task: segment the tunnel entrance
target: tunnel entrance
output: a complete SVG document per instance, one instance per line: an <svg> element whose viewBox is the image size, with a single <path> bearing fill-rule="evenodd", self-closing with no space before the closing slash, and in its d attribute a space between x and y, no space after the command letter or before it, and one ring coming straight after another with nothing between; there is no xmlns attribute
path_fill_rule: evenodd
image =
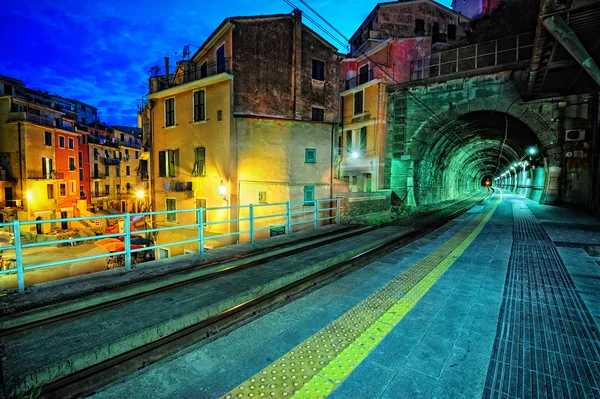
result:
<svg viewBox="0 0 600 399"><path fill-rule="evenodd" d="M481 186L485 187L489 187L493 185L494 177L490 175L486 175L488 176L483 177L481 181Z"/></svg>
<svg viewBox="0 0 600 399"><path fill-rule="evenodd" d="M530 192L543 190L544 183L540 181L540 173L533 179L532 168L544 168L542 153L538 153L534 156L528 156L528 148L543 148L536 135L524 122L509 114L496 111L473 111L461 115L435 130L432 135L430 131L416 134L411 145L414 162L414 200L416 204L427 204L451 199L484 186L488 180L490 185L503 186L517 193L528 188Z"/></svg>

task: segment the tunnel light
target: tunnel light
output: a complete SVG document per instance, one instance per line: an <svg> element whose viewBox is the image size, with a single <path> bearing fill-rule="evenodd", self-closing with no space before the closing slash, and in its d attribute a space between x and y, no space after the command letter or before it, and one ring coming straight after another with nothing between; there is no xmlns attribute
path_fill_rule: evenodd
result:
<svg viewBox="0 0 600 399"><path fill-rule="evenodd" d="M352 156L353 159L358 159L360 154L357 152L352 152L351 156Z"/></svg>
<svg viewBox="0 0 600 399"><path fill-rule="evenodd" d="M519 165L516 163L514 165L513 163L513 168L515 168Z"/></svg>
<svg viewBox="0 0 600 399"><path fill-rule="evenodd" d="M529 147L528 147L526 151L529 156L535 156L538 152L538 151L537 147L533 146Z"/></svg>

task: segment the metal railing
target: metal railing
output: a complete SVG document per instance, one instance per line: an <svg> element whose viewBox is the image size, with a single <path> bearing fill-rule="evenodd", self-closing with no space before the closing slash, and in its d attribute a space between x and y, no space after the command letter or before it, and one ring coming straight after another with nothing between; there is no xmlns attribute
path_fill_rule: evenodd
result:
<svg viewBox="0 0 600 399"><path fill-rule="evenodd" d="M132 256L142 252L189 244L197 244L197 253L204 254L206 241L234 237L239 241L242 236L247 236L249 242L254 243L259 232L274 229L284 229L287 235L291 237L294 226L308 225L317 230L323 222L341 224L341 198L315 200L308 202L287 202L268 204L257 204L165 211L94 216L48 220L16 221L9 223L0 223L0 228L8 228L15 232L13 245L0 247L5 252L11 250L15 250L15 258L7 265L3 265L0 275L16 274L18 291L24 292L25 284L25 272L75 263L120 256L124 256L123 265L126 270L131 270L135 261ZM44 224L57 224L74 222L97 223L102 219L123 222L123 232L86 237L81 237L22 244L20 232L24 226L31 226L32 230L37 230ZM108 238L122 239L123 245L122 250L91 256L79 256L75 253L73 258L29 266L23 266L24 249L61 245L76 245L80 243L89 243ZM177 230L185 230L191 233L192 238L180 241L157 244L151 239L146 246L140 245L132 248L133 235L153 236L160 232L172 232ZM213 226L238 224L234 232L208 235L205 230ZM234 211L239 217L225 220L218 219L211 222L210 212ZM195 222L184 224L170 223L170 220L176 220L178 215L191 213L195 216ZM134 220L144 220L144 230L132 231L131 227ZM146 228L149 217L154 219L153 225L165 225L168 227ZM166 222L156 220L156 216L165 216ZM260 227L267 220L268 227ZM273 213L264 210L275 208ZM244 218L239 216L245 212Z"/></svg>
<svg viewBox="0 0 600 399"><path fill-rule="evenodd" d="M184 67L183 73L175 73L167 75L156 76L150 77L150 92L152 93L164 90L170 87L194 81L222 73L231 73L231 58L224 58L223 60L213 62L204 66L200 65L193 69Z"/></svg>
<svg viewBox="0 0 600 399"><path fill-rule="evenodd" d="M375 79L380 79L379 73L374 72L373 68L366 71L367 72L360 73L356 76L346 80L345 83L345 90L351 89Z"/></svg>
<svg viewBox="0 0 600 399"><path fill-rule="evenodd" d="M64 179L64 173L62 172L57 172L53 171L48 173L44 173L43 171L28 171L27 174L27 178L30 179L41 180L60 179Z"/></svg>
<svg viewBox="0 0 600 399"><path fill-rule="evenodd" d="M96 172L92 171L91 174L91 179L104 179L106 176L104 172Z"/></svg>
<svg viewBox="0 0 600 399"><path fill-rule="evenodd" d="M411 69L410 80L415 81L442 76L502 65L510 64L516 62L530 60L532 55L535 33L525 33L519 35L457 48L433 54L429 57L411 62Z"/></svg>

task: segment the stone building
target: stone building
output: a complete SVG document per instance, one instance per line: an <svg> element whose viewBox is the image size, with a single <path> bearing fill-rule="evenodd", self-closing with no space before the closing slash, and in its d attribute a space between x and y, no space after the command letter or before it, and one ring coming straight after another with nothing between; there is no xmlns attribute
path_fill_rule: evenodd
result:
<svg viewBox="0 0 600 399"><path fill-rule="evenodd" d="M430 0L419 1L378 3L369 15L350 39L351 53L342 63L341 111L341 121L338 139L338 155L336 165L336 175L347 181L351 192L375 192L386 187L384 181L387 105L386 89L389 85L409 81L413 63L428 59L432 54L465 36L465 29L468 25L469 19L450 9Z"/></svg>
<svg viewBox="0 0 600 399"><path fill-rule="evenodd" d="M173 74L151 78L148 111L151 120L152 150L150 161L153 177L153 210L158 211L297 201L304 204L303 209L314 209L314 199L329 198L333 195L332 156L339 110L339 56L335 48L304 24L300 11L293 14L226 18L191 58L178 63ZM189 225L196 222L196 212L157 217L155 223L159 228L176 224ZM241 222L205 226L206 236L248 230L248 226ZM212 211L202 216L209 222L247 217L247 210ZM197 229L175 231L158 237L159 244L197 238ZM196 244L159 250L160 257L198 250ZM260 234L269 236L268 228Z"/></svg>

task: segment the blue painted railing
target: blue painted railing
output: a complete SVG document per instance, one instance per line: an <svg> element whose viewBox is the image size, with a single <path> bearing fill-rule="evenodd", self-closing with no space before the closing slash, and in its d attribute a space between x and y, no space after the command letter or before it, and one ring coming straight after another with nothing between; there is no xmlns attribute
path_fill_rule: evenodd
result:
<svg viewBox="0 0 600 399"><path fill-rule="evenodd" d="M132 254L140 252L179 245L197 243L199 253L204 253L205 239L215 240L221 238L240 236L248 233L250 242L254 244L257 232L271 229L284 227L287 235L291 236L293 226L312 224L314 229L318 229L320 222L333 221L340 225L341 211L341 203L339 198L310 201L310 209L305 209L308 202L288 202L219 207L153 212L119 214L61 219L22 221L16 220L9 223L0 223L0 228L11 227L14 233L14 243L9 246L1 246L0 250L15 250L15 266L5 270L0 270L0 275L17 274L18 291L23 292L25 287L25 272L44 268L48 268L72 263L89 261L123 255L125 259L124 264L126 270L132 270ZM90 221L104 219L118 219L124 222L123 232L86 237L72 238L44 242L21 244L21 226L35 226L43 224ZM48 246L69 245L80 242L92 242L103 239L123 237L124 251L75 258L29 266L23 264L23 249ZM147 246L142 248L131 249L131 235L149 234L190 228L197 229L197 237L193 239ZM141 216L142 218L184 213L196 213L196 223L190 224L148 229L132 232L130 226L133 219ZM206 212L224 210L241 210L246 209L249 217L209 222L203 220L203 216ZM205 236L204 228L208 226L240 222L248 222L248 230ZM285 217L285 224L256 228L255 221ZM285 213L276 213L257 216L254 212L258 209L271 207L285 207ZM293 221L294 218L310 215L309 220ZM328 216L320 217L322 212L328 212ZM291 210L296 205L300 210ZM320 207L325 204L330 204L326 207Z"/></svg>

